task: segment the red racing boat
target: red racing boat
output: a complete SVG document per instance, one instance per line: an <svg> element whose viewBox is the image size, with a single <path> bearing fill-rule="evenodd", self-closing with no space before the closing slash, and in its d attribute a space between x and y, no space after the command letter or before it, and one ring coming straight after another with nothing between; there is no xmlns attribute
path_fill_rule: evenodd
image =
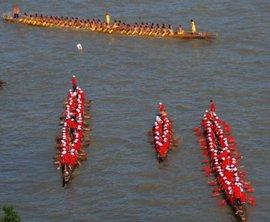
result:
<svg viewBox="0 0 270 222"><path fill-rule="evenodd" d="M211 174L215 177L214 181L209 182L209 185L216 186L213 190L213 196L219 196L220 194L225 198L225 202L232 207L237 218L241 221L248 221L247 204L255 205L255 198L251 196L247 193L254 192L254 190L246 178L246 173L242 170L240 170L239 163L240 155L236 147L235 139L231 136L231 129L228 123L224 122L217 116L214 102L212 100L210 106L210 111L206 110L201 123L201 128L197 127L194 128L195 133L198 137L198 141L200 145L203 154L207 159L203 162L206 164L203 168L206 176L210 176Z"/></svg>
<svg viewBox="0 0 270 222"><path fill-rule="evenodd" d="M70 89L67 96L67 99L64 103L65 110L64 111L60 118L62 127L61 135L57 137L56 142L57 143L56 148L57 148L56 163L59 169L61 168L63 183L63 187L70 181L72 172L76 167L80 165L80 162L87 159L87 155L83 148L89 145L90 141L89 138L89 134L90 128L86 122L90 117L87 111L91 103L85 98L85 93L77 84L76 76L72 76L72 89Z"/></svg>
<svg viewBox="0 0 270 222"><path fill-rule="evenodd" d="M153 128L152 127L153 141L154 143L158 161L161 162L165 160L172 145L172 143L176 143L175 142L173 138L172 123L170 119L168 117L167 113L165 109L165 105L163 103L159 103L158 108L158 114L156 117Z"/></svg>

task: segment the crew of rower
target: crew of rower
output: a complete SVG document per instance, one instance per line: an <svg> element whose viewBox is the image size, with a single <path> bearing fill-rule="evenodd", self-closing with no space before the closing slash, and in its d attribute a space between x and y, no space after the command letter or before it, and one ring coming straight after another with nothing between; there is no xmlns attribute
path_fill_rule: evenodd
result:
<svg viewBox="0 0 270 222"><path fill-rule="evenodd" d="M68 166L69 170L71 170L78 165L80 165L80 161L87 158L86 152L82 149L85 142L88 139L84 132L90 132L90 128L86 126L85 119L90 118L90 117L85 110L89 105L88 101L85 98L85 93L77 84L76 76L72 76L72 89L69 90L65 104L65 110L62 117L63 123L62 133L58 142L57 146L58 150L57 161L55 162L58 166L58 169L64 166Z"/></svg>
<svg viewBox="0 0 270 222"><path fill-rule="evenodd" d="M110 33L115 32L128 35L158 36L159 37L181 35L185 34L185 31L181 25L178 26L177 30L173 29L172 25L168 24L164 24L144 23L145 22L130 24L120 21L114 20L112 23L110 16L108 12L105 13L104 21L97 19L82 19L71 17L66 17L50 16L34 13L36 14L30 14L24 13L21 17L19 7L13 7L13 17L19 19L20 22L25 23L31 25L49 27L61 27L83 29L94 31L105 32ZM191 19L191 32L188 34L193 34L198 33L196 29L195 21Z"/></svg>
<svg viewBox="0 0 270 222"><path fill-rule="evenodd" d="M222 122L216 114L216 108L215 104L211 99L210 104L210 111L206 110L202 120L201 124L207 137L206 144L203 145L207 151L207 154L210 158L212 165L208 167L211 172L210 167L215 174L217 178L217 182L221 188L219 190L224 192L227 198L228 203L234 206L234 205L241 206L247 202L247 196L246 192L253 192L253 188L251 187L250 183L246 182L243 176L243 173L238 170L237 160L240 156L237 152L234 138L230 136L230 132L225 129L228 129L228 124ZM240 209L237 213L242 213Z"/></svg>
<svg viewBox="0 0 270 222"><path fill-rule="evenodd" d="M172 142L172 123L168 117L165 109L165 105L163 103L159 103L158 108L160 113L156 116L156 120L153 127L153 133L155 148L158 154L159 159L160 158L164 158L166 157L169 150L170 150L170 146Z"/></svg>

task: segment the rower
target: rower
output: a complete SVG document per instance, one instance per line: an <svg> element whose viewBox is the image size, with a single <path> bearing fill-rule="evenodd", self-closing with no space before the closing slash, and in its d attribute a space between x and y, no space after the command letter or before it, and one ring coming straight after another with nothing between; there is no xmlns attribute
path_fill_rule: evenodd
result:
<svg viewBox="0 0 270 222"><path fill-rule="evenodd" d="M173 36L174 34L174 33L173 29L171 25L168 26L169 30L169 35Z"/></svg>
<svg viewBox="0 0 270 222"><path fill-rule="evenodd" d="M244 200L244 196L245 194L243 193L243 189L241 188L239 183L234 183L232 186L233 191L234 201L236 205L241 206L244 202L241 201Z"/></svg>
<svg viewBox="0 0 270 222"><path fill-rule="evenodd" d="M177 34L179 35L183 35L185 31L184 30L182 26L180 25L179 25Z"/></svg>
<svg viewBox="0 0 270 222"><path fill-rule="evenodd" d="M108 12L106 12L105 15L105 21L109 26L110 22L110 16Z"/></svg>
<svg viewBox="0 0 270 222"><path fill-rule="evenodd" d="M192 18L191 20L191 33L193 34L197 32L196 29L196 25L194 20Z"/></svg>
<svg viewBox="0 0 270 222"><path fill-rule="evenodd" d="M13 18L19 18L20 10L20 8L16 5L14 5L13 8Z"/></svg>

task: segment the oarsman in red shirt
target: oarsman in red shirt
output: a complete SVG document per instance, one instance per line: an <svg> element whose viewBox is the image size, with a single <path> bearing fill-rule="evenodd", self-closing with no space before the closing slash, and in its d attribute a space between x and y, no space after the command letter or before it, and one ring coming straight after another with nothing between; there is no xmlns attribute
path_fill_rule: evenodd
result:
<svg viewBox="0 0 270 222"><path fill-rule="evenodd" d="M77 128L78 124L74 118L73 119L73 115L72 117L67 119L66 122L67 122L67 126L70 128L75 129Z"/></svg>
<svg viewBox="0 0 270 222"><path fill-rule="evenodd" d="M224 174L230 182L232 181L234 176L232 171L226 170L225 170Z"/></svg>
<svg viewBox="0 0 270 222"><path fill-rule="evenodd" d="M71 152L69 156L70 160L70 164L73 168L77 163L77 156L75 152L76 151L72 152Z"/></svg>
<svg viewBox="0 0 270 222"><path fill-rule="evenodd" d="M212 117L209 111L207 109L205 115L205 116L207 120L211 120Z"/></svg>
<svg viewBox="0 0 270 222"><path fill-rule="evenodd" d="M75 140L76 142L74 144L74 149L76 150L80 150L81 148L81 141L79 140Z"/></svg>
<svg viewBox="0 0 270 222"><path fill-rule="evenodd" d="M225 169L228 165L231 165L232 161L230 156L226 157L228 158L222 157L221 158L222 162L221 166L224 171Z"/></svg>
<svg viewBox="0 0 270 222"><path fill-rule="evenodd" d="M157 139L155 142L155 148L158 153L159 151L159 150L163 145L160 140L161 139Z"/></svg>
<svg viewBox="0 0 270 222"><path fill-rule="evenodd" d="M69 153L68 153L65 151L64 150L61 154L61 158L60 156L61 160L60 160L62 164L66 164L69 165L70 163Z"/></svg>
<svg viewBox="0 0 270 222"><path fill-rule="evenodd" d="M77 80L75 75L73 75L71 81L73 89L73 92L75 92L77 87Z"/></svg>
<svg viewBox="0 0 270 222"><path fill-rule="evenodd" d="M239 185L238 185L235 183L233 183L232 187L234 198L234 202L238 205L242 205L242 200L244 200L244 195L242 190Z"/></svg>
<svg viewBox="0 0 270 222"><path fill-rule="evenodd" d="M70 134L71 138L74 138L75 129L77 129L78 125L78 124L74 118L73 115L72 117L66 120L68 126L70 130Z"/></svg>
<svg viewBox="0 0 270 222"><path fill-rule="evenodd" d="M205 116L202 120L201 125L203 128L207 128L209 124L209 122L206 118ZM210 127L211 127L211 126L210 125Z"/></svg>
<svg viewBox="0 0 270 222"><path fill-rule="evenodd" d="M158 126L158 125L154 127L154 135L160 137L162 136L162 130L161 126Z"/></svg>
<svg viewBox="0 0 270 222"><path fill-rule="evenodd" d="M168 150L166 145L164 144L162 144L158 149L159 157L162 159L164 159L166 156Z"/></svg>
<svg viewBox="0 0 270 222"><path fill-rule="evenodd" d="M221 159L223 158L227 159L230 154L230 151L228 150L223 150L225 151L221 151L218 156L219 160L223 160Z"/></svg>

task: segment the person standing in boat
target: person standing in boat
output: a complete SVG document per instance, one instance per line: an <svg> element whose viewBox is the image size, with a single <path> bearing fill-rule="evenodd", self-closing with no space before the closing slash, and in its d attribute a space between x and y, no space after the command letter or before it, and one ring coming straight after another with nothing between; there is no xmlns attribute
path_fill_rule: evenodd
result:
<svg viewBox="0 0 270 222"><path fill-rule="evenodd" d="M74 93L76 91L77 85L77 80L75 75L73 75L71 80L73 91Z"/></svg>
<svg viewBox="0 0 270 222"><path fill-rule="evenodd" d="M211 114L216 113L216 106L213 100L210 100L210 112L213 113Z"/></svg>
<svg viewBox="0 0 270 222"><path fill-rule="evenodd" d="M20 7L19 9L18 5L14 5L13 8L12 12L13 14L13 18L19 18L20 12Z"/></svg>
<svg viewBox="0 0 270 222"><path fill-rule="evenodd" d="M108 26L110 23L110 16L108 12L106 12L105 15L105 21Z"/></svg>
<svg viewBox="0 0 270 222"><path fill-rule="evenodd" d="M196 27L195 21L192 19L191 20L191 33L193 34L197 32Z"/></svg>
<svg viewBox="0 0 270 222"><path fill-rule="evenodd" d="M158 106L159 114L160 116L167 115L166 110L166 109L165 105L161 102L159 102Z"/></svg>

